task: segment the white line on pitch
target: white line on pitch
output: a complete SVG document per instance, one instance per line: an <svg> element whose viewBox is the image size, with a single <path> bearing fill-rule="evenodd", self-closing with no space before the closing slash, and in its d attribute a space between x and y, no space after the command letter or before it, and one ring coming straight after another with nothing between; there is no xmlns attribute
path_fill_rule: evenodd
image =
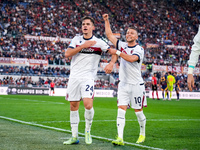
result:
<svg viewBox="0 0 200 150"><path fill-rule="evenodd" d="M41 100L37 100L25 99L11 98L7 98L3 97L4 99L15 100L22 100L27 101L40 102L50 103L57 104L64 104L66 103L57 102L45 101Z"/></svg>
<svg viewBox="0 0 200 150"><path fill-rule="evenodd" d="M62 131L70 133L72 132L69 130L58 128L44 125L40 124L38 124L30 122L23 121L12 118L7 117L3 116L0 116L0 118L5 119L7 120L16 122L29 125L38 126L36 127L41 127L49 129L57 130L58 131ZM150 149L155 150L163 150L163 149L152 147L138 144L127 142L123 142L126 144L139 147ZM91 135L93 138L103 140L112 141L115 139L104 138L106 137L101 137L93 135ZM79 132L79 136L80 135L84 136L86 134L82 133Z"/></svg>
<svg viewBox="0 0 200 150"><path fill-rule="evenodd" d="M162 122L169 121L200 121L200 119L147 119L147 121L158 121ZM116 122L116 120L93 120L93 122ZM46 123L61 122L71 122L69 121L39 121L39 123ZM131 120L125 120L128 121L139 121L137 119L133 119ZM85 120L80 120L80 122L85 122Z"/></svg>

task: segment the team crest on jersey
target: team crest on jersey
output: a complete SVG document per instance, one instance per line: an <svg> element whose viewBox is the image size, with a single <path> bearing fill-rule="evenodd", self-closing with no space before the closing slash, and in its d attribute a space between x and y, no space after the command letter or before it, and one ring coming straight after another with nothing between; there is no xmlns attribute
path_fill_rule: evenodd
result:
<svg viewBox="0 0 200 150"><path fill-rule="evenodd" d="M131 54L132 54L134 50L131 50Z"/></svg>

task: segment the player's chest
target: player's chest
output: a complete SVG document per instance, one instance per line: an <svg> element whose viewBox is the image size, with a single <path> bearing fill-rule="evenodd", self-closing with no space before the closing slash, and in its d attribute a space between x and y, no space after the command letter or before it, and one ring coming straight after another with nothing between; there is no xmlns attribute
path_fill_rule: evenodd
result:
<svg viewBox="0 0 200 150"><path fill-rule="evenodd" d="M129 55L133 55L133 54L135 50L134 48L124 47L122 47L121 50L122 52L128 54Z"/></svg>

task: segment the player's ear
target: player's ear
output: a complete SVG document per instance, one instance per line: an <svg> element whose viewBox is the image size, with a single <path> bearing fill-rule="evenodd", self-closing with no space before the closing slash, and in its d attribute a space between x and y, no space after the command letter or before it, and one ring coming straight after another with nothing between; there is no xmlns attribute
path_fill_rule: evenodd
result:
<svg viewBox="0 0 200 150"><path fill-rule="evenodd" d="M95 26L93 24L93 30L95 30Z"/></svg>

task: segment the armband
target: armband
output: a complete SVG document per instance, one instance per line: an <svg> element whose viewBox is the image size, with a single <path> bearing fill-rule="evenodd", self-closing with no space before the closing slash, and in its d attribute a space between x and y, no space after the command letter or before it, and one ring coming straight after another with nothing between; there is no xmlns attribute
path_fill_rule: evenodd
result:
<svg viewBox="0 0 200 150"><path fill-rule="evenodd" d="M117 49L116 53L119 57L121 53L119 50L118 51Z"/></svg>

